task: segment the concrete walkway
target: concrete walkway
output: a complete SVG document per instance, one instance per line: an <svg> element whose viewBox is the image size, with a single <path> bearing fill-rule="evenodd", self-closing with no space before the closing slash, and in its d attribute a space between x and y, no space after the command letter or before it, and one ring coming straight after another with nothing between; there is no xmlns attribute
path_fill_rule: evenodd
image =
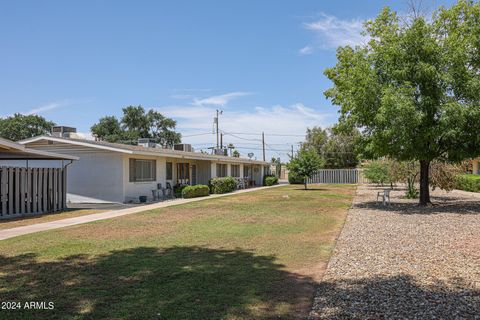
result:
<svg viewBox="0 0 480 320"><path fill-rule="evenodd" d="M211 195L207 197L203 197L187 199L177 199L170 201L166 201L143 206L105 212L94 214L71 218L42 223L2 230L0 232L0 241L14 237L32 233L55 229L107 219L113 218L149 210L168 207L188 203L229 196L244 193L263 190L265 189L272 188L284 185L283 183L275 186L252 188L250 189L238 190L232 193Z"/></svg>

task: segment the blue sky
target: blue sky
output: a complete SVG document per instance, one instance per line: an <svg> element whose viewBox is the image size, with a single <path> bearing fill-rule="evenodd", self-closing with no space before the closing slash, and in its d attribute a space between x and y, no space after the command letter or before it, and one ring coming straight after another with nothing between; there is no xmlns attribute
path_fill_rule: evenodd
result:
<svg viewBox="0 0 480 320"><path fill-rule="evenodd" d="M121 115L121 108L128 105L141 105L147 108L155 108L178 121L178 130L185 135L184 142L191 143L198 149L213 145L216 137L212 133L212 119L216 108L225 111L220 119L220 128L227 133L224 141L234 143L242 154L252 152L261 159L259 133L265 131L267 145L267 157L276 156L286 159L286 150L300 141L307 127L332 125L337 119L337 109L324 98L323 91L331 85L323 74L324 69L335 64L335 48L340 45L361 43L363 39L359 34L363 20L374 17L385 4L401 12L407 11L406 1L180 1L4 1L0 3L0 117L16 113L37 113L60 124L76 127L89 138L89 128L104 115ZM452 1L434 1L425 1L429 10Z"/></svg>

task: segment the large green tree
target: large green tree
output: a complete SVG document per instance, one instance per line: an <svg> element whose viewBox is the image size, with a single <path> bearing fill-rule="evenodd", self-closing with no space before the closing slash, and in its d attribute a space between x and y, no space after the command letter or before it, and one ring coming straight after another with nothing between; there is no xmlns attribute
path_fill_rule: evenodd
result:
<svg viewBox="0 0 480 320"><path fill-rule="evenodd" d="M328 134L327 130L325 130L318 126L314 126L313 128L307 128L306 137L305 135L305 140L302 144L302 149L304 150L308 150L308 149L316 151L318 155L322 155L324 145L327 143L328 138Z"/></svg>
<svg viewBox="0 0 480 320"><path fill-rule="evenodd" d="M17 113L12 116L4 118L0 118L0 137L14 141L22 140L25 139L41 135L49 134L51 131L51 127L56 124L47 120L43 117L38 115L25 115Z"/></svg>
<svg viewBox="0 0 480 320"><path fill-rule="evenodd" d="M360 136L359 130L353 127L340 129L336 126L327 130L328 134L328 140L323 146L321 155L324 160L324 168L355 168L359 162L359 157L357 151L357 141L359 140Z"/></svg>
<svg viewBox="0 0 480 320"><path fill-rule="evenodd" d="M357 127L362 130L365 153L373 157L387 156L400 160L418 160L420 164L420 205L430 204L429 185L429 171L431 162L437 159L453 162L480 155L480 25L480 6L477 2L462 0L450 8L440 8L430 19L420 16L415 16L406 21L400 19L396 13L385 7L376 19L365 24L365 34L371 38L366 45L353 48L348 46L338 48L336 66L325 71L325 75L332 80L334 86L324 93L335 105L339 105L341 114L340 121Z"/></svg>
<svg viewBox="0 0 480 320"><path fill-rule="evenodd" d="M129 106L122 109L123 113L121 120L119 120L114 116L107 116L100 119L98 123L94 124L91 128L92 133L99 139L111 142L128 143L126 144L136 143L139 138L151 138L164 147L170 147L177 143L181 143L181 134L175 131L176 121L166 117L157 111L152 109L147 112L142 106Z"/></svg>
<svg viewBox="0 0 480 320"><path fill-rule="evenodd" d="M351 126L349 127L337 125L331 128L324 129L316 126L311 129L307 129L305 141L302 145L302 150L313 150L323 159L323 168L355 168L359 163L357 151L357 144L360 134L357 128Z"/></svg>
<svg viewBox="0 0 480 320"><path fill-rule="evenodd" d="M125 139L124 132L121 127L119 120L114 116L105 116L100 119L98 123L94 124L91 128L92 134L96 137L109 142L117 142Z"/></svg>

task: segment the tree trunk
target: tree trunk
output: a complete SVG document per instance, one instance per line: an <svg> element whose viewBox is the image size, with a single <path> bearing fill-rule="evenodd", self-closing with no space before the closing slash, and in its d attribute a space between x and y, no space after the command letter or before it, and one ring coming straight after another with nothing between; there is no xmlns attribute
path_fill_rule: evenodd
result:
<svg viewBox="0 0 480 320"><path fill-rule="evenodd" d="M419 205L422 206L427 206L431 204L429 190L429 171L430 161L426 160L421 160L420 163L420 201Z"/></svg>

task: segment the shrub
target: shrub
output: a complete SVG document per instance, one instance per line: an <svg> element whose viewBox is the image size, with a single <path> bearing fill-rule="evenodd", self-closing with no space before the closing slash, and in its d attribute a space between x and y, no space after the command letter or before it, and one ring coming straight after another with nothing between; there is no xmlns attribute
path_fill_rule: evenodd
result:
<svg viewBox="0 0 480 320"><path fill-rule="evenodd" d="M468 174L461 174L463 175L458 175L456 178L456 189L473 192L480 192L480 175Z"/></svg>
<svg viewBox="0 0 480 320"><path fill-rule="evenodd" d="M390 183L392 179L390 176L388 163L381 161L372 161L365 165L363 172L364 176L372 183L382 184L386 183Z"/></svg>
<svg viewBox="0 0 480 320"><path fill-rule="evenodd" d="M278 177L277 177L273 175L265 175L263 179L263 185L266 186L270 186L278 184Z"/></svg>
<svg viewBox="0 0 480 320"><path fill-rule="evenodd" d="M207 196L209 195L209 187L206 185L197 185L193 186L188 186L182 189L182 197L185 198L191 198Z"/></svg>
<svg viewBox="0 0 480 320"><path fill-rule="evenodd" d="M231 192L235 190L236 186L236 182L234 178L230 177L225 177L221 178L214 178L210 180L210 190L212 194L221 194Z"/></svg>
<svg viewBox="0 0 480 320"><path fill-rule="evenodd" d="M177 185L173 187L174 196L178 198L182 196L182 193L183 189L187 187L189 185Z"/></svg>
<svg viewBox="0 0 480 320"><path fill-rule="evenodd" d="M302 184L304 183L304 179L293 172L289 172L288 175L288 180L290 184Z"/></svg>

